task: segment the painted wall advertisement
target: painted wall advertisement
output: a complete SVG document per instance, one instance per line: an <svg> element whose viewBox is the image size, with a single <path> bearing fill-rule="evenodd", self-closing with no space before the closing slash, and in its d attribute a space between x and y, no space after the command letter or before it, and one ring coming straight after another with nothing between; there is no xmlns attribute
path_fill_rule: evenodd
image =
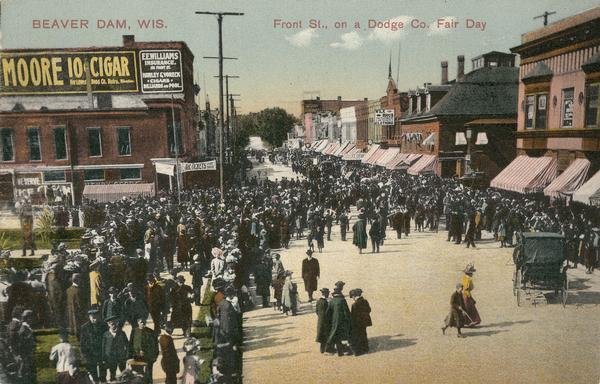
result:
<svg viewBox="0 0 600 384"><path fill-rule="evenodd" d="M143 93L183 92L183 83L181 53L179 50L141 50L139 53L141 73L141 89Z"/></svg>

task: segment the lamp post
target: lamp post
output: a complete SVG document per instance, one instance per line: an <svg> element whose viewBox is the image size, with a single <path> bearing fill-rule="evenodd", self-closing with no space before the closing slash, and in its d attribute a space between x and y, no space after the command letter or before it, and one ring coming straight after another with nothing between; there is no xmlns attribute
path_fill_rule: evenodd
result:
<svg viewBox="0 0 600 384"><path fill-rule="evenodd" d="M469 126L466 131L467 147L467 152L465 158L465 174L467 175L471 173L471 169L470 165L471 159L471 146L472 130Z"/></svg>

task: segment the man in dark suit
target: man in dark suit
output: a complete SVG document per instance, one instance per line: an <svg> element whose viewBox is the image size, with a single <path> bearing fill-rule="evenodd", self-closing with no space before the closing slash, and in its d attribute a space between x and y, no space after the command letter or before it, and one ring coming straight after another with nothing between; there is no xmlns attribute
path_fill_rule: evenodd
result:
<svg viewBox="0 0 600 384"><path fill-rule="evenodd" d="M92 309L88 311L89 321L81 326L80 341L81 352L86 362L86 368L94 380L96 382L105 380L105 372L102 366L102 342L103 336L108 329L107 325L99 319L100 315L98 309Z"/></svg>
<svg viewBox="0 0 600 384"><path fill-rule="evenodd" d="M18 354L21 359L21 366L20 370L21 378L21 383L35 383L36 377L36 372L34 356L36 345L35 337L30 325L33 319L33 311L29 310L23 311L21 325L18 334Z"/></svg>
<svg viewBox="0 0 600 384"><path fill-rule="evenodd" d="M318 279L320 276L320 270L319 261L315 258L312 257L313 252L310 248L306 252L307 258L304 259L302 263L302 277L304 281L305 289L308 294L309 302L313 302L313 292L317 290L318 286Z"/></svg>
<svg viewBox="0 0 600 384"><path fill-rule="evenodd" d="M108 329L104 334L102 338L102 349L103 369L108 369L110 373L110 381L114 381L116 377L116 371L118 367L121 372L125 371L129 348L129 343L127 338L120 325L121 319L115 315L106 319L108 325ZM105 371L103 371L103 376L105 375Z"/></svg>
<svg viewBox="0 0 600 384"><path fill-rule="evenodd" d="M156 334L160 333L162 322L162 314L165 308L165 295L164 288L159 283L154 275L149 275L147 283L145 287L145 297L148 309L151 316Z"/></svg>
<svg viewBox="0 0 600 384"><path fill-rule="evenodd" d="M159 353L157 337L153 330L147 327L146 326L146 318L137 318L137 327L132 329L129 345L129 353L130 357L138 361L142 361L146 364L145 371L145 379L148 384L152 384L152 375L153 365L157 358Z"/></svg>
<svg viewBox="0 0 600 384"><path fill-rule="evenodd" d="M80 285L81 283L81 276L76 272L72 277L72 284L66 291L67 304L68 326L70 334L79 337L81 325L83 324L87 311L87 304L90 298L86 298Z"/></svg>
<svg viewBox="0 0 600 384"><path fill-rule="evenodd" d="M354 299L351 309L352 326L351 337L351 343L355 356L358 356L369 352L368 340L367 335L366 328L372 325L370 314L371 310L370 306L367 300L362 297L362 289L358 288L350 291L350 298Z"/></svg>

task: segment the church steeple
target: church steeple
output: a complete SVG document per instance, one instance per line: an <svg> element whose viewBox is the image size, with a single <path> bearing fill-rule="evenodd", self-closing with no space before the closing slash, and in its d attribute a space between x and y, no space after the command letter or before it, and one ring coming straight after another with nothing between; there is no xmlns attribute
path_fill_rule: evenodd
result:
<svg viewBox="0 0 600 384"><path fill-rule="evenodd" d="M391 79L392 78L392 74L391 59L391 52L390 50L390 55L388 71L388 79Z"/></svg>

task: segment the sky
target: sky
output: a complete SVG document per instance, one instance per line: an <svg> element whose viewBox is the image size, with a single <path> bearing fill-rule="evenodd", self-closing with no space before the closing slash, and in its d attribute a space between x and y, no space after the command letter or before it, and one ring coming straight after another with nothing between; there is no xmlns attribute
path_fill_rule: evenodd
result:
<svg viewBox="0 0 600 384"><path fill-rule="evenodd" d="M465 55L467 73L471 68L470 58L492 50L508 52L510 48L520 44L521 34L542 27L542 20L532 18L546 11L555 11L556 15L550 16L550 23L598 5L597 0L351 0L218 0L1 0L0 45L4 49L27 48L63 48L97 46L121 46L123 34L134 34L136 41L185 41L195 56L194 63L198 83L202 88L199 102L204 105L205 92L215 106L218 99L218 61L202 58L218 55L218 25L215 16L196 15L195 11L243 12L244 16L227 16L223 22L224 55L238 60L225 60L224 73L240 77L230 80L230 92L238 94L240 113L254 112L269 107L279 106L295 114L299 113L301 99L319 96L323 99L333 99L340 95L344 99L377 99L385 94L390 56L392 60L392 72L400 90L408 90L428 82L435 84L440 82L440 61L448 60L450 80L456 76L456 56ZM46 29L34 28L36 20L88 20L88 28ZM163 20L164 28L139 28L139 20ZM127 20L127 29L108 28L108 20ZM380 21L378 25L369 24L369 20ZM403 22L402 28L391 28Z"/></svg>

